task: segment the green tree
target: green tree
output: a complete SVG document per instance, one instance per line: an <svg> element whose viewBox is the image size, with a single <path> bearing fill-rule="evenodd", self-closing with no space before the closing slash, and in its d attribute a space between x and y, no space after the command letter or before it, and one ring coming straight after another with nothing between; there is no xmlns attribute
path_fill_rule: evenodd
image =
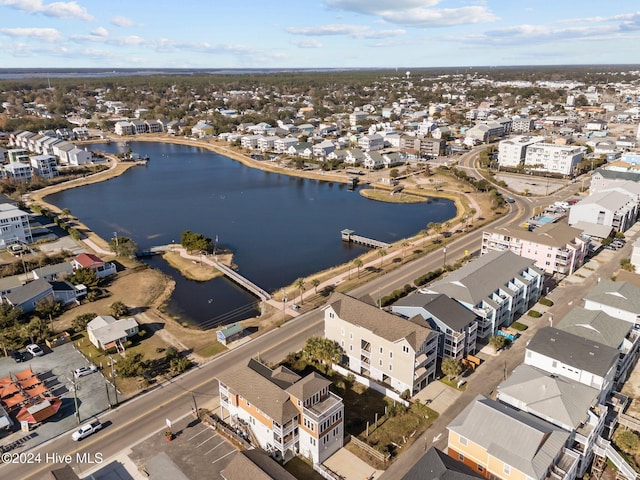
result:
<svg viewBox="0 0 640 480"><path fill-rule="evenodd" d="M459 361L455 358L451 357L447 357L442 360L441 367L442 373L444 373L450 380L458 376L462 371L462 367Z"/></svg>
<svg viewBox="0 0 640 480"><path fill-rule="evenodd" d="M57 301L52 297L48 297L42 299L36 303L35 312L38 317L42 319L47 320L51 317L55 318L61 314L62 310L62 306L61 302Z"/></svg>
<svg viewBox="0 0 640 480"><path fill-rule="evenodd" d="M296 278L295 285L299 290L300 294L300 301L301 305L303 303L303 299L302 295L304 291L305 281L305 279L301 277L297 279Z"/></svg>
<svg viewBox="0 0 640 480"><path fill-rule="evenodd" d="M304 357L313 362L318 362L329 367L333 363L338 363L341 359L343 354L342 349L338 343L332 340L322 337L311 337L306 340L303 352Z"/></svg>
<svg viewBox="0 0 640 480"><path fill-rule="evenodd" d="M182 373L191 368L192 364L190 360L186 357L176 357L170 360L170 370L173 375L178 375Z"/></svg>
<svg viewBox="0 0 640 480"><path fill-rule="evenodd" d="M73 274L66 278L71 283L75 285L83 285L89 289L94 289L99 285L99 280L94 270L85 267L74 270Z"/></svg>
<svg viewBox="0 0 640 480"><path fill-rule="evenodd" d="M397 168L392 168L389 173L389 175L391 179L395 179L399 176L399 172Z"/></svg>
<svg viewBox="0 0 640 480"><path fill-rule="evenodd" d="M15 327L23 312L21 308L13 306L8 303L2 302L0 305L0 331Z"/></svg>
<svg viewBox="0 0 640 480"><path fill-rule="evenodd" d="M85 330L87 326L88 322L96 318L97 314L93 313L86 313L76 316L72 321L72 328L74 332L78 333Z"/></svg>
<svg viewBox="0 0 640 480"><path fill-rule="evenodd" d="M34 317L31 321L24 326L24 331L26 335L30 340L31 343L38 343L44 341L48 337L50 333L49 322L43 319L36 317Z"/></svg>
<svg viewBox="0 0 640 480"><path fill-rule="evenodd" d="M120 257L127 258L134 258L138 250L138 245L130 238L121 236L117 236L109 241L109 246L110 250Z"/></svg>
<svg viewBox="0 0 640 480"><path fill-rule="evenodd" d="M360 277L360 268L362 267L363 263L363 261L359 258L357 258L353 260L353 264L356 265L358 278Z"/></svg>
<svg viewBox="0 0 640 480"><path fill-rule="evenodd" d="M497 352L506 346L508 341L507 338L501 335L494 335L489 338L489 343L494 349Z"/></svg>
<svg viewBox="0 0 640 480"><path fill-rule="evenodd" d="M70 217L71 216L71 212L69 208L64 208L62 211L62 215L66 218Z"/></svg>
<svg viewBox="0 0 640 480"><path fill-rule="evenodd" d="M129 310L128 308L123 302L119 301L114 301L109 307L110 314L114 317L119 318L128 315Z"/></svg>
<svg viewBox="0 0 640 480"><path fill-rule="evenodd" d="M203 234L191 232L190 230L185 230L181 235L181 244L186 250L190 252L198 251L202 251L209 252L212 248L212 239L204 236Z"/></svg>
<svg viewBox="0 0 640 480"><path fill-rule="evenodd" d="M315 278L314 277L311 281L311 284L314 288L315 293L317 296L317 289L320 284L321 283L319 279Z"/></svg>
<svg viewBox="0 0 640 480"><path fill-rule="evenodd" d="M129 352L126 356L119 359L116 365L117 372L124 377L133 377L139 375L143 372L144 368L144 357L142 353L135 353Z"/></svg>

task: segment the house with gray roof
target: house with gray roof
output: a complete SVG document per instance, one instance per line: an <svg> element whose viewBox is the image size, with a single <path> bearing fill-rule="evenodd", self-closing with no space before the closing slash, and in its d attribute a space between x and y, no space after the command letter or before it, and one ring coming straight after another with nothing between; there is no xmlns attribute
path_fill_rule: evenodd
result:
<svg viewBox="0 0 640 480"><path fill-rule="evenodd" d="M222 373L218 377L221 410L228 415L228 423L243 429L249 428L255 439L263 449L278 461L286 462L298 454L308 457L315 463L321 463L343 446L344 407L342 399L329 390L330 381L315 372L303 377L282 366L272 369L256 360L252 359L247 363Z"/></svg>
<svg viewBox="0 0 640 480"><path fill-rule="evenodd" d="M454 358L460 361L464 356L476 353L477 324L480 319L477 315L454 300L443 294L418 292L398 300L392 307L393 312L407 318L419 316L424 320L426 326L441 333L439 337L438 354L441 358Z"/></svg>
<svg viewBox="0 0 640 480"><path fill-rule="evenodd" d="M422 318L406 319L379 309L374 305L341 293L334 293L324 310L325 328L325 337L338 343L342 349L344 355L343 364L351 371L372 381L372 387L384 392L387 388L400 394L406 391L413 395L425 387L436 375L437 350L439 333L427 326Z"/></svg>
<svg viewBox="0 0 640 480"><path fill-rule="evenodd" d="M476 314L480 317L477 334L481 338L486 338L496 333L500 327L510 325L518 315L525 313L538 299L541 293L544 273L534 265L534 261L519 256L510 251L492 251L452 272L442 279L423 289L428 293L438 293L445 294Z"/></svg>
<svg viewBox="0 0 640 480"><path fill-rule="evenodd" d="M559 375L554 375L526 364L520 364L507 379L498 386L497 400L542 419L570 433L571 437L569 443L579 456L578 477L583 476L590 464L593 457L593 446L604 429L608 408L599 401L599 390Z"/></svg>
<svg viewBox="0 0 640 480"><path fill-rule="evenodd" d="M544 327L536 332L526 347L524 364L536 367L552 374L560 375L600 390L600 400L604 401L613 387L618 361L619 351L615 348L593 341L553 327Z"/></svg>
<svg viewBox="0 0 640 480"><path fill-rule="evenodd" d="M297 480L294 476L286 470L260 449L253 449L236 452L227 466L220 472L220 476L225 480Z"/></svg>
<svg viewBox="0 0 640 480"><path fill-rule="evenodd" d="M32 271L33 278L36 279L42 278L48 281L60 280L68 276L73 274L73 268L70 262L62 262L57 264L40 267L33 270Z"/></svg>
<svg viewBox="0 0 640 480"><path fill-rule="evenodd" d="M405 475L400 480L468 480L483 479L484 477L463 463L458 461L432 446L425 452Z"/></svg>
<svg viewBox="0 0 640 480"><path fill-rule="evenodd" d="M95 347L102 350L106 350L110 348L115 348L120 352L124 352L124 343L126 339L138 333L139 329L138 323L133 317L121 319L117 319L111 316L97 316L87 324L87 328L88 338Z"/></svg>
<svg viewBox="0 0 640 480"><path fill-rule="evenodd" d="M591 193L598 193L614 185L627 181L640 182L640 173L636 172L618 171L601 168L596 170L592 173L589 191Z"/></svg>
<svg viewBox="0 0 640 480"><path fill-rule="evenodd" d="M528 413L517 410L509 406L479 395L448 425L448 454L470 466L487 478L523 478L541 480L550 478L568 480L576 478L579 461L579 455L567 448L569 433Z"/></svg>
<svg viewBox="0 0 640 480"><path fill-rule="evenodd" d="M23 286L24 282L21 280L22 275L11 275L13 276L4 277L0 278L0 296L4 296L14 290Z"/></svg>
<svg viewBox="0 0 640 480"><path fill-rule="evenodd" d="M38 279L30 282L20 287L14 289L2 297L6 302L15 307L21 308L24 313L29 313L35 310L38 303L39 302L47 299L54 300L54 294L52 286L45 280Z"/></svg>
<svg viewBox="0 0 640 480"><path fill-rule="evenodd" d="M588 310L600 310L613 317L621 319L633 324L640 324L640 289L629 282L607 280L603 279L594 286L584 298L585 302L585 308Z"/></svg>

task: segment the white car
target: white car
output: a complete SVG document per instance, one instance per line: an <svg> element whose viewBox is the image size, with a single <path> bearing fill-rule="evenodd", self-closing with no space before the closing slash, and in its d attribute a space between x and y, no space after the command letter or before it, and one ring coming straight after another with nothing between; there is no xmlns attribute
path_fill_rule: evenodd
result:
<svg viewBox="0 0 640 480"><path fill-rule="evenodd" d="M94 365L93 364L87 367L81 367L74 370L74 374L75 378L83 377L84 376L88 375L97 371L99 369Z"/></svg>
<svg viewBox="0 0 640 480"><path fill-rule="evenodd" d="M27 353L28 352L33 356L35 357L44 355L44 351L36 344L30 344L26 346Z"/></svg>

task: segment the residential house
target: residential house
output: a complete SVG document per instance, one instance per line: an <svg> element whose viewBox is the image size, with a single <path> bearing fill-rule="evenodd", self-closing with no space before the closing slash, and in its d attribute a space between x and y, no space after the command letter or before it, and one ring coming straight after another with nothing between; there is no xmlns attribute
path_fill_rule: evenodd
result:
<svg viewBox="0 0 640 480"><path fill-rule="evenodd" d="M358 166L364 163L365 159L367 158L362 150L356 149L349 149L346 155L344 162L347 165L354 166Z"/></svg>
<svg viewBox="0 0 640 480"><path fill-rule="evenodd" d="M481 143L487 143L499 137L503 137L505 133L503 124L493 121L487 121L487 122L478 124L465 132L465 137Z"/></svg>
<svg viewBox="0 0 640 480"><path fill-rule="evenodd" d="M259 449L252 449L250 450L242 450L235 453L225 468L220 472L220 476L225 480L296 480L296 478L283 467L276 462L263 451Z"/></svg>
<svg viewBox="0 0 640 480"><path fill-rule="evenodd" d="M449 456L443 452L432 446L427 450L400 480L438 480L470 480L483 479L484 477L466 465Z"/></svg>
<svg viewBox="0 0 640 480"><path fill-rule="evenodd" d="M32 243L33 239L29 222L29 214L21 210L11 203L2 203L0 206L0 249L5 248L10 245L18 243L23 244Z"/></svg>
<svg viewBox="0 0 640 480"><path fill-rule="evenodd" d="M340 293L334 293L324 310L325 328L325 337L338 343L343 350L348 369L356 374L381 383L383 388L389 387L402 395L407 390L412 396L425 387L431 380L435 379L438 341L438 333L427 326L421 317L408 320L384 311L371 304Z"/></svg>
<svg viewBox="0 0 640 480"><path fill-rule="evenodd" d="M11 292L3 296L3 300L15 307L21 308L24 313L29 313L34 311L38 303L43 300L54 300L54 295L52 286L46 280L38 279L39 280L34 280L18 288L13 289Z"/></svg>
<svg viewBox="0 0 640 480"><path fill-rule="evenodd" d="M367 118L368 114L364 112L360 111L354 111L356 112L352 112L349 116L349 122L351 126L353 126L357 125Z"/></svg>
<svg viewBox="0 0 640 480"><path fill-rule="evenodd" d="M273 147L274 151L278 153L285 153L289 147L296 145L300 142L296 137L284 137L275 139Z"/></svg>
<svg viewBox="0 0 640 480"><path fill-rule="evenodd" d="M381 135L377 134L372 134L368 135L364 135L358 140L358 144L361 149L365 152L369 152L379 150L384 148L384 139Z"/></svg>
<svg viewBox="0 0 640 480"><path fill-rule="evenodd" d="M610 187L625 181L640 182L640 172L623 172L604 169L601 168L594 171L591 176L591 181L589 187L590 194L598 193Z"/></svg>
<svg viewBox="0 0 640 480"><path fill-rule="evenodd" d="M0 280L0 296L4 296L9 293L18 288L23 287L24 283L20 275L11 275L13 276L1 277Z"/></svg>
<svg viewBox="0 0 640 480"><path fill-rule="evenodd" d="M65 141L61 141L53 146L53 154L57 156L61 165L66 165L70 164L69 155L70 152L77 148L73 143Z"/></svg>
<svg viewBox="0 0 640 480"><path fill-rule="evenodd" d="M12 162L2 167L4 176L6 178L17 182L26 183L30 182L32 177L32 170L30 164L19 162Z"/></svg>
<svg viewBox="0 0 640 480"><path fill-rule="evenodd" d="M461 361L465 356L476 352L477 327L479 319L477 315L454 300L443 294L416 293L398 300L392 307L393 312L407 318L412 318L420 315L428 327L439 332L438 355L442 358L453 358Z"/></svg>
<svg viewBox="0 0 640 480"><path fill-rule="evenodd" d="M58 170L56 158L52 155L38 155L30 157L32 173L43 178L47 179L51 179L55 178L58 174Z"/></svg>
<svg viewBox="0 0 640 480"><path fill-rule="evenodd" d="M342 399L329 390L330 381L314 372L303 378L285 367L270 368L256 360L252 359L247 363L218 375L221 410L226 411L232 425L250 429L261 448L277 460L284 462L299 454L309 458L314 464L321 463L343 446L344 426L344 407Z"/></svg>
<svg viewBox="0 0 640 480"><path fill-rule="evenodd" d="M162 133L164 130L163 123L159 120L145 120L146 127L146 131L150 133Z"/></svg>
<svg viewBox="0 0 640 480"><path fill-rule="evenodd" d="M620 384L627 380L631 370L635 367L640 351L640 326L612 316L600 310L590 310L576 306L563 318L556 324L556 328L584 338L619 350L618 364L616 370L615 381Z"/></svg>
<svg viewBox="0 0 640 480"><path fill-rule="evenodd" d="M11 149L7 151L7 159L9 163L21 162L24 163L29 161L29 153L27 150L20 148L16 149Z"/></svg>
<svg viewBox="0 0 640 480"><path fill-rule="evenodd" d="M453 299L480 317L477 334L481 338L486 338L497 333L500 327L510 325L518 315L525 313L540 298L544 273L535 266L533 261L519 256L510 251L492 251L450 273L444 278L424 288L427 293L442 293Z"/></svg>
<svg viewBox="0 0 640 480"><path fill-rule="evenodd" d="M538 368L553 374L559 375L579 382L600 390L600 401L604 402L613 387L618 362L619 350L552 327L544 327L536 332L526 347L525 359L524 363Z"/></svg>
<svg viewBox="0 0 640 480"><path fill-rule="evenodd" d="M76 147L68 152L68 164L72 166L78 166L92 163L93 159L93 155L90 151Z"/></svg>
<svg viewBox="0 0 640 480"><path fill-rule="evenodd" d="M192 135L201 138L207 138L213 136L215 132L215 128L211 125L205 121L201 120L196 123L196 124L192 129Z"/></svg>
<svg viewBox="0 0 640 480"><path fill-rule="evenodd" d="M124 135L133 135L135 132L135 128L130 121L119 121L115 123L114 129L114 133L121 136Z"/></svg>
<svg viewBox="0 0 640 480"><path fill-rule="evenodd" d="M548 479L567 480L575 479L579 463L579 455L567 448L570 437L569 433L532 415L515 409L509 406L479 395L448 425L448 454L468 466L488 479L517 480L523 479L544 480Z"/></svg>
<svg viewBox="0 0 640 480"><path fill-rule="evenodd" d="M319 158L325 159L328 155L335 150L335 146L333 142L329 140L325 140L321 142L316 144L312 148L313 156Z"/></svg>
<svg viewBox="0 0 640 480"><path fill-rule="evenodd" d="M183 132L183 131L186 126L186 124L180 121L175 120L168 122L166 125L166 130L168 134L176 135Z"/></svg>
<svg viewBox="0 0 640 480"><path fill-rule="evenodd" d="M301 157L309 159L312 155L312 147L311 143L307 142L299 142L298 144L290 146L287 151L287 154L294 156Z"/></svg>
<svg viewBox="0 0 640 480"><path fill-rule="evenodd" d="M117 273L116 265L111 262L105 262L95 255L94 254L82 253L75 257L71 262L73 269L88 268L92 270L96 273L97 278L103 278Z"/></svg>
<svg viewBox="0 0 640 480"><path fill-rule="evenodd" d="M130 122L134 130L135 135L136 134L143 134L148 132L147 127L148 129L147 123L143 120L138 119L134 119L130 121Z"/></svg>
<svg viewBox="0 0 640 480"><path fill-rule="evenodd" d="M56 264L40 267L32 270L32 275L34 279L43 279L47 281L63 280L65 278L73 274L73 268L70 262L64 262Z"/></svg>
<svg viewBox="0 0 640 480"><path fill-rule="evenodd" d="M573 225L578 222L582 221L610 226L617 232L624 232L634 224L637 220L640 206L635 198L629 194L613 191L602 191L598 193L590 195L571 207L568 220L569 225Z"/></svg>
<svg viewBox="0 0 640 480"><path fill-rule="evenodd" d="M562 223L547 223L531 231L520 228L500 227L490 230L483 231L481 252L481 256L491 251L502 251L509 250L518 255L535 261L535 266L551 275L556 273L570 275L574 273L583 263L589 250L589 241L583 238L581 230Z"/></svg>
<svg viewBox="0 0 640 480"><path fill-rule="evenodd" d="M275 143L278 137L267 135L269 136L261 136L258 140L257 147L261 152L274 151Z"/></svg>
<svg viewBox="0 0 640 480"><path fill-rule="evenodd" d="M525 412L529 413L570 433L568 446L579 455L578 477L582 477L590 465L593 458L593 448L604 429L608 408L599 401L599 390L562 376L552 374L528 365L522 364L515 368L509 377L498 386L497 400Z"/></svg>
<svg viewBox="0 0 640 480"><path fill-rule="evenodd" d="M50 284L53 290L55 300L59 302L63 305L66 305L73 302L77 302L77 299L87 293L87 288L83 285L75 286L69 282L65 281L49 281Z"/></svg>
<svg viewBox="0 0 640 480"><path fill-rule="evenodd" d="M584 298L585 302L584 309L591 310L599 310L604 312L613 317L624 320L634 325L640 325L640 289L628 282L603 279L593 286Z"/></svg>
<svg viewBox="0 0 640 480"><path fill-rule="evenodd" d="M255 149L258 147L258 143L259 141L262 137L262 135L254 134L256 135L247 135L242 137L241 140L241 145L243 148L250 149Z"/></svg>
<svg viewBox="0 0 640 480"><path fill-rule="evenodd" d="M102 350L113 348L120 352L124 352L124 342L130 337L138 333L139 329L137 321L133 318L117 319L111 316L97 316L87 324L87 330L88 338L95 347Z"/></svg>
<svg viewBox="0 0 640 480"><path fill-rule="evenodd" d="M364 153L364 157L363 166L368 169L377 169L384 168L385 164L385 161L382 154L376 151L370 151Z"/></svg>

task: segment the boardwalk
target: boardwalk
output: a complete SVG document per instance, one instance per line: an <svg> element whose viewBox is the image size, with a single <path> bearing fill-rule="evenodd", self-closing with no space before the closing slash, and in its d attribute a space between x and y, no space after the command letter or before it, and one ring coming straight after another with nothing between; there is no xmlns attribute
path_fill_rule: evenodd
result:
<svg viewBox="0 0 640 480"><path fill-rule="evenodd" d="M388 243L365 237L359 235L355 235L354 231L349 229L345 229L341 231L341 236L342 240L347 242L360 244L372 248L389 248L391 245Z"/></svg>

